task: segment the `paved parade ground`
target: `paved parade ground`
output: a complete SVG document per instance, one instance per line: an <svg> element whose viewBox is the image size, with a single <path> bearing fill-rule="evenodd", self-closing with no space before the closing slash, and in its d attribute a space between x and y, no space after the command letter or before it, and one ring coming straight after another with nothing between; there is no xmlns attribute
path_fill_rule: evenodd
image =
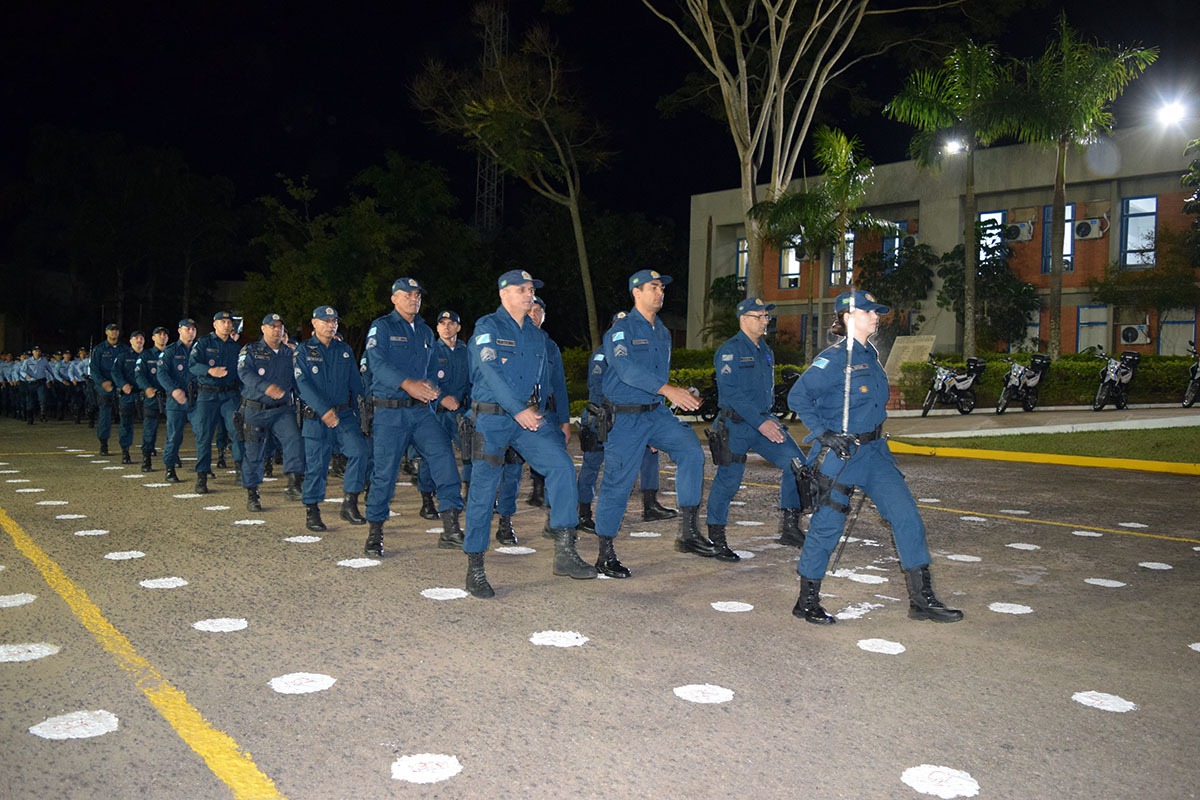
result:
<svg viewBox="0 0 1200 800"><path fill-rule="evenodd" d="M362 557L366 529L338 520L332 483L324 535L306 532L302 504L283 500L283 480L263 485L263 512L250 514L232 472L220 473L203 497L155 472L98 457L92 431L67 423L26 426L0 419L0 798L498 798L1193 798L1200 794L1200 522L1196 476L902 455L898 458L927 522L935 589L967 616L957 625L910 621L904 583L887 530L868 502L823 593L839 624L822 628L794 619L797 551L775 545L778 472L752 456L730 522L728 540L743 560L733 565L674 552L675 522L645 524L632 501L616 548L632 579L577 581L551 576L552 543L539 535L546 513L520 502L515 524L526 550L487 554L492 601L461 596L466 570L463 553L436 549L436 525L418 517L419 494L406 482L398 487L381 561ZM1053 425L1060 411L944 418L956 425ZM935 429L936 416L890 420L888 430ZM673 464L663 458L663 502L672 505ZM593 561L596 540L583 533L579 552Z"/></svg>

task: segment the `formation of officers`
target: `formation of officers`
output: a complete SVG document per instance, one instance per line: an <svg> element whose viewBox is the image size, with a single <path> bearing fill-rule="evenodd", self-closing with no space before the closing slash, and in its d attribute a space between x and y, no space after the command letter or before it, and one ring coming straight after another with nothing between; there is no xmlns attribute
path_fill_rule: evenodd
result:
<svg viewBox="0 0 1200 800"><path fill-rule="evenodd" d="M939 603L931 588L924 526L880 434L889 387L869 337L883 307L857 290L838 297L835 331L859 347L852 368L846 368L845 403L836 380L851 351L833 346L818 357L793 388L788 402L812 433L807 457L773 414L774 358L764 338L774 306L752 297L737 305L739 329L713 356L721 414L707 436L717 471L708 497L705 534L699 524L705 458L698 437L666 404L694 412L700 401L690 390L670 383L671 335L658 316L672 277L642 269L627 279L633 307L617 315L589 360L588 403L580 419L583 466L578 475L568 450L570 409L560 349L541 328L547 309L535 292L544 285L525 271L511 270L498 278L499 308L477 320L470 338L460 342L461 319L450 309L438 314L435 333L419 315L426 291L415 278L400 278L391 285L391 312L372 321L360 361L338 334L339 314L331 305L312 310L312 338L292 342L278 313L262 318L260 339L242 346L230 311L215 313L211 332L198 338L194 319L180 319L174 343L165 328L155 328L150 348L139 330L122 344L118 325L107 325L104 341L74 362L68 355L52 367L37 348L19 362L2 365L6 396L28 422L47 413L47 390L58 395L50 406L62 419L65 409L94 425L102 454L108 454L114 410L123 463L132 463L133 421L143 417L142 470L152 471L159 419L166 418L162 461L168 481L177 482L184 428L190 426L196 443L195 492L208 494L215 442L222 461L227 441L249 510L262 511L259 487L277 460L284 467L286 499L303 502L308 530L327 531L320 509L331 474L342 479L340 520L367 527L365 554L384 556L384 530L402 464L411 454L420 457L421 516L441 519L438 547L466 553L466 590L478 598L494 597L484 564L493 515L500 514L495 539L506 546L519 542L511 521L523 465L528 462L535 486L529 502L549 508L543 535L554 540L553 574L578 579L631 577L614 546L634 484L641 481L644 520L679 519L676 550L728 562L740 560L725 538L729 507L741 483L751 449L780 469L780 543L803 548L799 564L802 592L792 613L814 624L834 622L819 604L820 581L844 525L854 489L866 490L893 528L910 589L910 617L955 622L962 614ZM675 460L678 512L657 502L659 452ZM596 534L599 557L590 565L577 551L579 531ZM812 537L800 528L805 508L816 511Z"/></svg>

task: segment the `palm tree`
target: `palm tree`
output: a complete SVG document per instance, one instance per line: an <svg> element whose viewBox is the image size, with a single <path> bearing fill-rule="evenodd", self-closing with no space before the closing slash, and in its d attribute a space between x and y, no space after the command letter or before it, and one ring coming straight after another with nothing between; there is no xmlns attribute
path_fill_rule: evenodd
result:
<svg viewBox="0 0 1200 800"><path fill-rule="evenodd" d="M1056 359L1060 352L1063 242L1065 227L1065 169L1067 152L1071 147L1084 144L1113 127L1111 104L1135 78L1157 59L1157 48L1132 48L1115 50L1084 40L1068 25L1064 14L1060 17L1058 30L1040 57L1024 65L1025 79L1014 131L1021 141L1052 146L1056 149L1056 170L1052 203L1049 314L1049 354Z"/></svg>
<svg viewBox="0 0 1200 800"><path fill-rule="evenodd" d="M1012 81L1010 74L1001 63L993 46L968 42L954 49L938 70L920 70L912 74L903 89L883 110L886 115L919 130L910 143L909 153L921 166L939 166L950 142L965 153L964 240L964 302L963 345L964 357L975 356L975 288L979 247L976 230L977 204L975 192L974 157L977 148L988 146L1006 131L1003 99Z"/></svg>

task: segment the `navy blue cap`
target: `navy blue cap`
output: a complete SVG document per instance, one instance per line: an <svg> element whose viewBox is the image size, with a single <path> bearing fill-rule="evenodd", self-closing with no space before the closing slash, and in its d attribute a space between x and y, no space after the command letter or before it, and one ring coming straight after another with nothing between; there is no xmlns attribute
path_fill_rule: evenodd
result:
<svg viewBox="0 0 1200 800"><path fill-rule="evenodd" d="M406 277L402 277L395 280L392 285L392 295L398 291L409 292L418 291L423 295L428 293L419 283L416 279Z"/></svg>
<svg viewBox="0 0 1200 800"><path fill-rule="evenodd" d="M120 326L115 323L110 323L105 326L105 331L112 330L119 330Z"/></svg>
<svg viewBox="0 0 1200 800"><path fill-rule="evenodd" d="M628 285L629 290L654 280L658 280L665 286L671 283L673 279L670 276L662 275L656 271L648 269L644 269L637 272L629 278Z"/></svg>
<svg viewBox="0 0 1200 800"><path fill-rule="evenodd" d="M776 306L773 304L767 304L760 298L746 298L737 305L737 314L739 317L750 312L765 311L773 310Z"/></svg>
<svg viewBox="0 0 1200 800"><path fill-rule="evenodd" d="M332 306L318 306L313 310L312 319L317 319L326 320L333 319L335 320L339 318L338 312Z"/></svg>
<svg viewBox="0 0 1200 800"><path fill-rule="evenodd" d="M169 333L169 331L166 327L162 326L157 326L152 330L152 335L156 335L160 333Z"/></svg>
<svg viewBox="0 0 1200 800"><path fill-rule="evenodd" d="M272 326L276 324L283 325L283 318L278 314L272 313L265 316L264 317L261 324L267 326Z"/></svg>
<svg viewBox="0 0 1200 800"><path fill-rule="evenodd" d="M534 296L533 302L544 310L546 310L546 305L544 300L539 296Z"/></svg>
<svg viewBox="0 0 1200 800"><path fill-rule="evenodd" d="M452 311L445 310L438 315L437 319L438 323L444 319L448 319L457 324L460 324L460 318L458 314Z"/></svg>
<svg viewBox="0 0 1200 800"><path fill-rule="evenodd" d="M213 323L219 320L233 320L233 315L228 311L220 311L215 313L212 319Z"/></svg>
<svg viewBox="0 0 1200 800"><path fill-rule="evenodd" d="M544 282L533 278L527 271L521 270L510 270L501 275L498 281L498 288L502 289L507 286L520 285L527 283L532 283L535 289L544 287Z"/></svg>
<svg viewBox="0 0 1200 800"><path fill-rule="evenodd" d="M855 309L869 311L873 310L883 315L891 311L889 307L878 302L873 294L862 290L855 290L851 292L844 292L837 297L834 305L835 313L850 309L851 299L853 295L853 305Z"/></svg>
<svg viewBox="0 0 1200 800"><path fill-rule="evenodd" d="M184 327L196 327L196 324L194 320L190 318L183 318L179 320L177 327L181 328Z"/></svg>
<svg viewBox="0 0 1200 800"><path fill-rule="evenodd" d="M145 336L143 331L139 330L135 330L130 334L129 338L132 339L138 337L142 337L144 340Z"/></svg>

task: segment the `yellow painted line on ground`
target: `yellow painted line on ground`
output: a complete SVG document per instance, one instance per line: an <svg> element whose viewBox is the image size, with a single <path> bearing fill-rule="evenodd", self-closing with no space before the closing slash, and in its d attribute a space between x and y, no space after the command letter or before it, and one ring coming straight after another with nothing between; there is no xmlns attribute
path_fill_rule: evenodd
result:
<svg viewBox="0 0 1200 800"><path fill-rule="evenodd" d="M249 800L283 798L271 779L262 773L229 735L213 727L187 699L185 694L170 683L152 664L137 653L128 639L107 620L85 592L71 581L52 558L0 507L0 525L11 537L18 550L36 566L49 586L67 603L78 620L116 660L119 667L129 673L138 687L187 745L201 756L211 771L231 789L235 798Z"/></svg>
<svg viewBox="0 0 1200 800"><path fill-rule="evenodd" d="M1034 463L1143 471L1185 475L1200 475L1200 463L1150 461L1134 459L1108 458L1039 453L914 445L891 439L888 446L894 453L1013 462Z"/></svg>

